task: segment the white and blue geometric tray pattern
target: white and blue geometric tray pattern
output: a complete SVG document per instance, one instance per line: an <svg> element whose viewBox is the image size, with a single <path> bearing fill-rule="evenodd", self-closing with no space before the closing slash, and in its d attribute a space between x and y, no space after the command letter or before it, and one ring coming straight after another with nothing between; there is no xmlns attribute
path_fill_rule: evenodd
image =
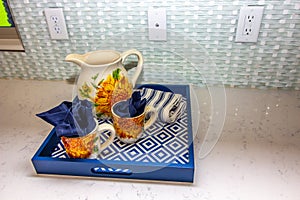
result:
<svg viewBox="0 0 300 200"><path fill-rule="evenodd" d="M131 144L126 144L115 138L114 142L101 152L101 160L121 161L138 162L150 163L177 164L185 164L189 162L189 153L188 146L189 148L188 123L188 116L186 110L182 115L176 122L169 124L157 121L150 127L145 131L143 136L140 140L135 143ZM54 158L68 158L68 157L62 144L60 140L54 149L51 155ZM109 132L105 132L101 135L101 139L103 140L108 137ZM109 120L99 120L99 124L104 123L113 123ZM182 99L186 102L186 97Z"/></svg>

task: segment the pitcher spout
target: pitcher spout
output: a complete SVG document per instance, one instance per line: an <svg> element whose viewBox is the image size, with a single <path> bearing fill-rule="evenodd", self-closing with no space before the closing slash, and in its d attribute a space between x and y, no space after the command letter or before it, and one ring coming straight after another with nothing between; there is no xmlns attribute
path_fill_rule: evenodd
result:
<svg viewBox="0 0 300 200"><path fill-rule="evenodd" d="M84 60L84 56L79 54L70 54L66 56L65 61L70 62L72 62L80 66L81 66L85 63Z"/></svg>

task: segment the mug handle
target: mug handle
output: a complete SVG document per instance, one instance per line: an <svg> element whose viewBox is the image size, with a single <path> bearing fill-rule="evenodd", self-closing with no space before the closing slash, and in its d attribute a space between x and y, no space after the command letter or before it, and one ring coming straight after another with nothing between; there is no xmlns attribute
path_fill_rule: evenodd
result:
<svg viewBox="0 0 300 200"><path fill-rule="evenodd" d="M150 114L150 118L145 122L144 126L144 130L148 129L156 120L158 116L157 111L154 107L150 106L146 106L145 111L145 115L146 117L149 113Z"/></svg>
<svg viewBox="0 0 300 200"><path fill-rule="evenodd" d="M132 83L134 88L136 83L136 82L142 70L143 64L144 60L143 62L143 57L141 53L135 49L131 49L131 50L126 51L121 54L122 60L123 62L129 55L133 55L133 54L137 56L138 58L138 63L136 67L136 70L132 78Z"/></svg>
<svg viewBox="0 0 300 200"><path fill-rule="evenodd" d="M99 133L104 131L108 131L110 132L110 136L104 143L100 145L100 135L98 133L98 142L99 140L98 146L99 144L98 148L100 146L99 151L100 149L100 152L108 146L114 141L115 135L115 130L113 126L109 124L103 124L99 125L97 130L98 132Z"/></svg>

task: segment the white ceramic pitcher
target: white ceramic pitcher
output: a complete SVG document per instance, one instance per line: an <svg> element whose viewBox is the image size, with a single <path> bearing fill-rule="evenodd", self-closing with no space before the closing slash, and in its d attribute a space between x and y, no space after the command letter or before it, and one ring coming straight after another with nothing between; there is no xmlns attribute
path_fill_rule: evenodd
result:
<svg viewBox="0 0 300 200"><path fill-rule="evenodd" d="M71 54L67 56L65 60L76 64L81 67L81 71L77 81L77 91L79 99L87 99L93 102L95 108L94 110L97 117L111 117L111 106L116 102L130 98L134 86L142 70L143 62L142 54L138 51L133 49L122 53L112 50L104 50L92 51L85 54ZM123 65L123 61L130 55L136 55L138 59L138 63L136 69L131 81Z"/></svg>

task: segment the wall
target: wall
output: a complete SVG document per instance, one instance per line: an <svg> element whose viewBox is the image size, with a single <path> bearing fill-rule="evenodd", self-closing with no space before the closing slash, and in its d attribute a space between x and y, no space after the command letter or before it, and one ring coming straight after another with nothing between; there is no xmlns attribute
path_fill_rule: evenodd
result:
<svg viewBox="0 0 300 200"><path fill-rule="evenodd" d="M116 49L120 51L131 48L136 48L145 55L145 68L141 80L147 81L155 79L159 80L168 79L173 80L180 76L183 80L197 84L217 84L221 82L229 86L259 88L283 88L300 89L300 30L300 4L300 0L256 1L245 1L231 0L217 1L195 0L191 1L181 0L152 1L148 0L144 1L131 0L117 1L104 0L100 1L59 0L55 2L44 0L25 0L21 2L17 0L10 0L10 4L25 47L25 52L0 52L0 78L43 79L55 80L75 78L80 68L63 60L68 53L83 53L89 51L106 48ZM264 5L265 9L259 38L257 43L235 43L235 30L237 23L239 7L250 4L255 5ZM147 13L148 7L166 7L167 15L168 41L155 43L147 41ZM63 7L70 38L69 40L51 40L48 31L43 11L47 7ZM171 51L191 49L189 44L193 46L197 59L185 59ZM158 49L162 45L166 46L162 49ZM170 51L167 51L168 45L170 45ZM199 77L194 73L199 72ZM156 70L154 66L160 66Z"/></svg>

